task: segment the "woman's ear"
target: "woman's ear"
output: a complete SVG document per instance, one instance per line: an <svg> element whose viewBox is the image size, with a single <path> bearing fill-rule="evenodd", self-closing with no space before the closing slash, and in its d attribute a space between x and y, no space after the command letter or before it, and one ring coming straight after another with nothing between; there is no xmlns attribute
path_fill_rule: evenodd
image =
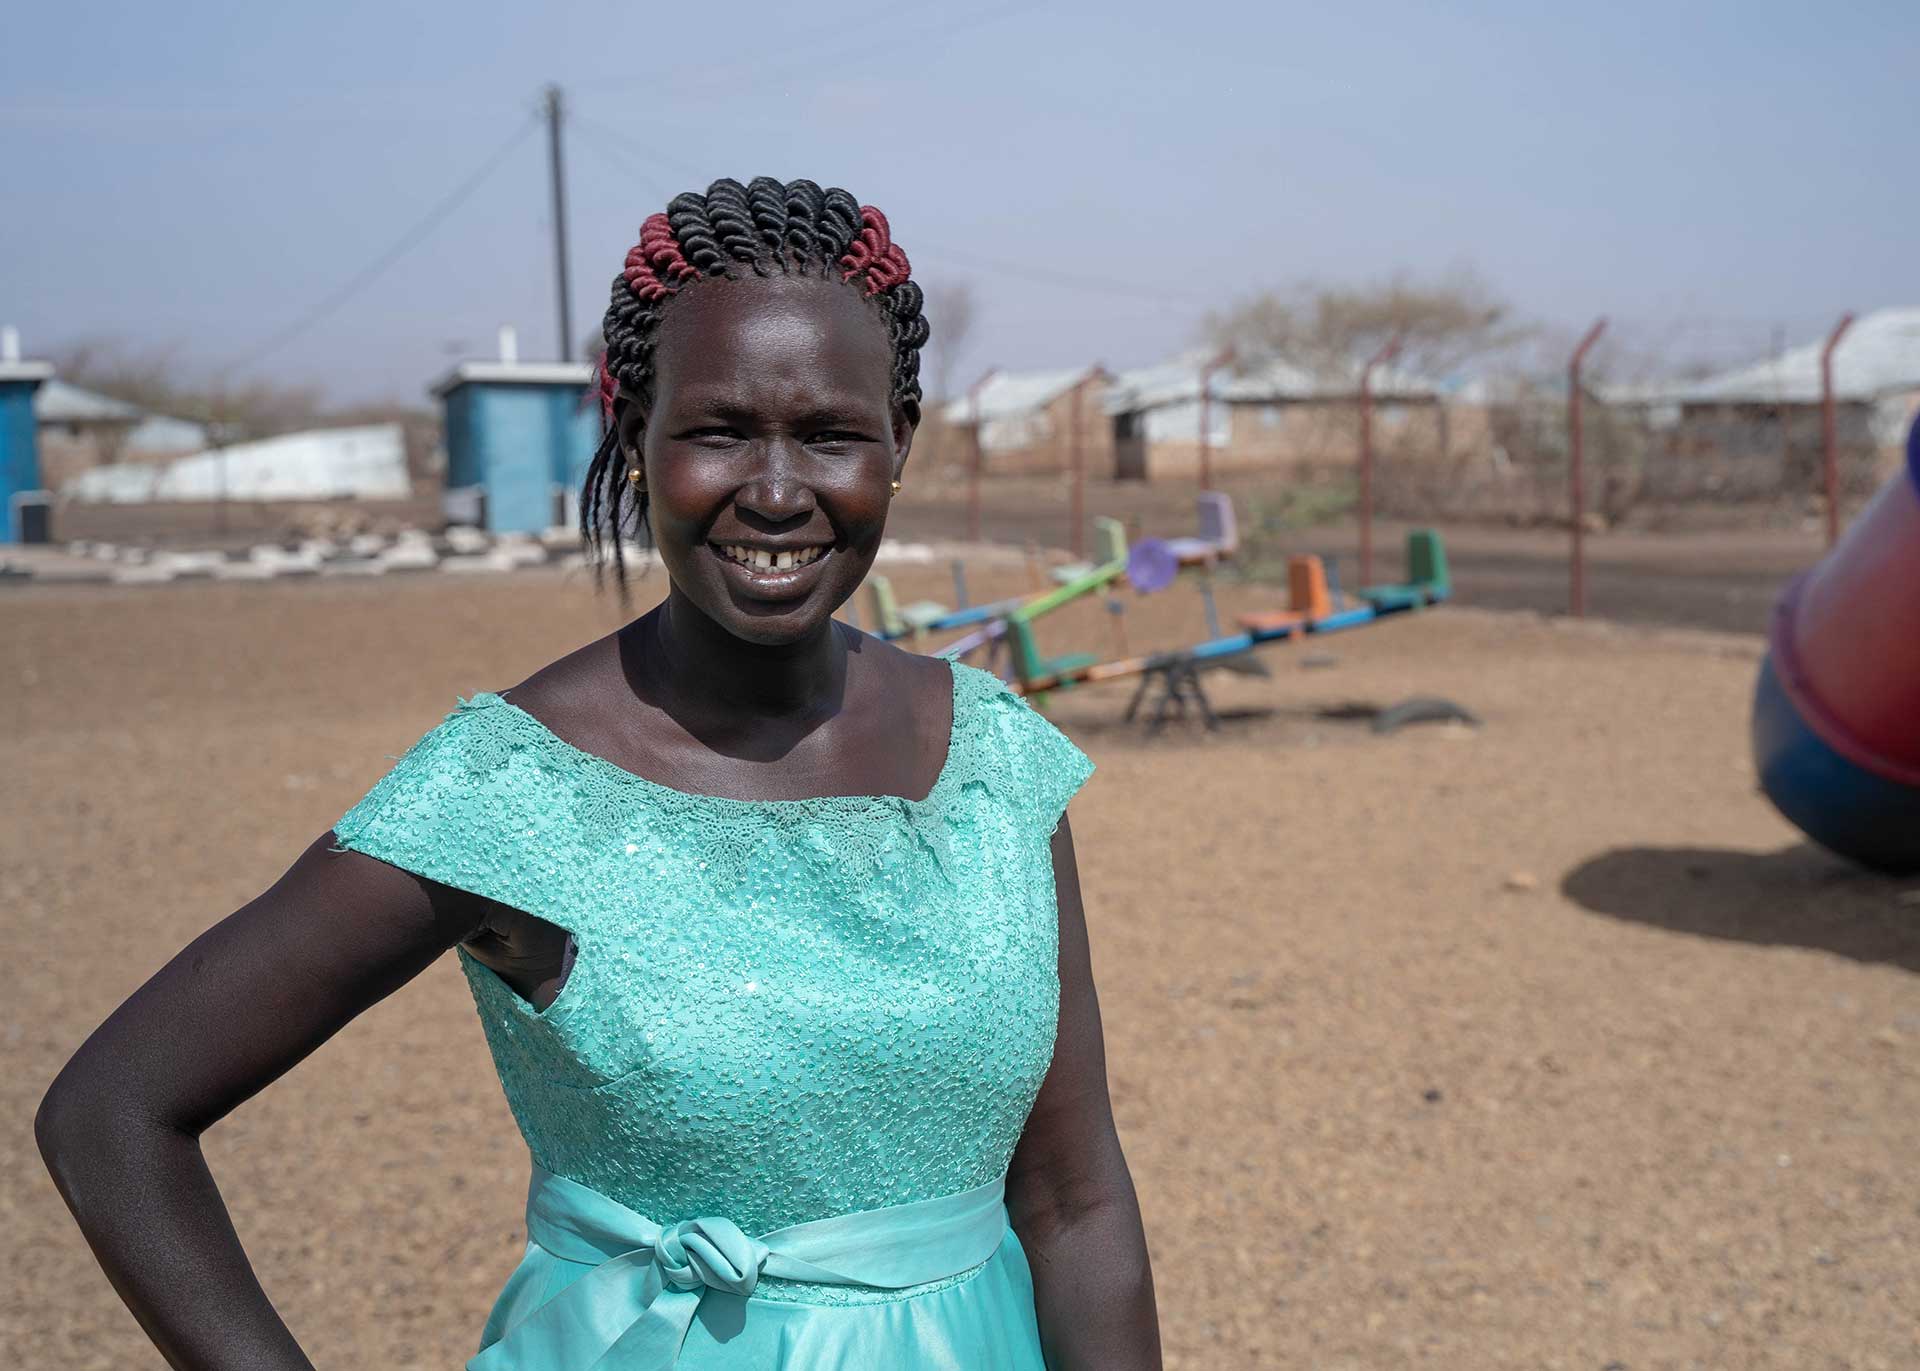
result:
<svg viewBox="0 0 1920 1371"><path fill-rule="evenodd" d="M621 455L630 465L643 466L642 456L646 416L639 405L623 400L616 400L615 422Z"/></svg>
<svg viewBox="0 0 1920 1371"><path fill-rule="evenodd" d="M890 410L890 423L894 452L893 479L900 480L909 455L916 427L914 420L908 416L903 406L896 404Z"/></svg>

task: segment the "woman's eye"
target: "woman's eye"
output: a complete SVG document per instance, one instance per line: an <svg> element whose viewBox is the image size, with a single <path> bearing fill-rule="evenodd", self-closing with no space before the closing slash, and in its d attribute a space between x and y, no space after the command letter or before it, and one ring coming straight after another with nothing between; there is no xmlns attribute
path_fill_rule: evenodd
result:
<svg viewBox="0 0 1920 1371"><path fill-rule="evenodd" d="M841 445L863 441L862 435L847 431L823 431L812 436L809 441L816 444Z"/></svg>
<svg viewBox="0 0 1920 1371"><path fill-rule="evenodd" d="M709 446L724 446L741 441L741 436L737 430L725 427L710 427L694 430L685 435L688 441Z"/></svg>

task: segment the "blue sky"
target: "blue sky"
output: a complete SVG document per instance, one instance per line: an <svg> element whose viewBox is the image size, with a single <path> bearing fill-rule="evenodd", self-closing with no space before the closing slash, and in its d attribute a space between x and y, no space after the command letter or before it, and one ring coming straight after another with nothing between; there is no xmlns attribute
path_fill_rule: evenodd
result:
<svg viewBox="0 0 1920 1371"><path fill-rule="evenodd" d="M0 53L0 135L7 191L0 219L0 321L20 325L30 352L90 339L173 353L183 372L319 384L337 398L416 400L455 357L490 352L498 323L517 324L525 357L553 356L555 333L544 137L526 126L547 80L568 91L574 333L590 330L638 223L673 193L722 175L810 176L883 207L922 282L969 282L978 318L954 370L1146 363L1191 342L1201 316L1263 287L1474 270L1526 316L1570 334L1603 312L1628 344L1733 359L1819 333L1841 309L1919 303L1920 178L1914 174L1920 8L1907 0L1822 6L1770 3L1373 5L980 3L866 7L858 20L749 1L718 7L338 1L325 6L44 3L10 12ZM351 282L503 147L492 171L462 206L348 303L269 353L260 350Z"/></svg>

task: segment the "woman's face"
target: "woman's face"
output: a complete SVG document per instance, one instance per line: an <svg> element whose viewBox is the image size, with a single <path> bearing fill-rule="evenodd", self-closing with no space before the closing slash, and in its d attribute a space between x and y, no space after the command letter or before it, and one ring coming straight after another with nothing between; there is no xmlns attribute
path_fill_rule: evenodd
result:
<svg viewBox="0 0 1920 1371"><path fill-rule="evenodd" d="M747 641L769 645L795 642L816 631L861 585L882 539L892 489L907 457L913 428L891 402L892 353L883 317L855 289L832 278L776 276L701 280L663 311L655 356L655 395L650 413L627 403L619 421L628 461L640 452L655 544L677 590L718 624Z"/></svg>

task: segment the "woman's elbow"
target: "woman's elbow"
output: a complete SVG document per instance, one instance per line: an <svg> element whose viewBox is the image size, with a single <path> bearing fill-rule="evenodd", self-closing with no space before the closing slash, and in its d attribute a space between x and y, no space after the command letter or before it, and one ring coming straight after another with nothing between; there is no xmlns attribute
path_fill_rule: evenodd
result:
<svg viewBox="0 0 1920 1371"><path fill-rule="evenodd" d="M62 1190L66 1190L66 1173L78 1151L78 1142L88 1131L91 1108L74 1087L57 1078L42 1097L34 1118L34 1136L40 1156Z"/></svg>
<svg viewBox="0 0 1920 1371"><path fill-rule="evenodd" d="M34 1117L34 1137L41 1156L62 1194L73 1200L78 1182L113 1162L141 1130L136 1122L114 1107L109 1097L69 1069L56 1078L44 1094Z"/></svg>

